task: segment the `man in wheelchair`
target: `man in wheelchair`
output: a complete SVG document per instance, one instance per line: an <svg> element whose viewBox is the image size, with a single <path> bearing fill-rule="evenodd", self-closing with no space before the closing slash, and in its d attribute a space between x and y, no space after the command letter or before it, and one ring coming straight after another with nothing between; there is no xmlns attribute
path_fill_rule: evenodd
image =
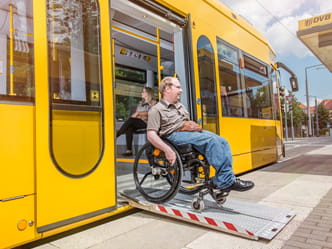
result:
<svg viewBox="0 0 332 249"><path fill-rule="evenodd" d="M206 157L208 161L216 170L216 174L211 183L213 188L224 192L228 192L232 190L239 191L246 191L254 187L253 181L245 181L235 177L232 168L232 156L228 142L223 138L218 135L208 131L202 130L200 126L193 121L189 121L189 114L183 105L179 102L182 91L180 83L178 79L174 77L165 77L161 82L159 88L162 98L157 104L150 109L147 127L147 138L152 145L164 152L166 159L173 165L176 160L176 154L169 145L164 142L162 138L166 138L175 145L192 144L195 149Z"/></svg>

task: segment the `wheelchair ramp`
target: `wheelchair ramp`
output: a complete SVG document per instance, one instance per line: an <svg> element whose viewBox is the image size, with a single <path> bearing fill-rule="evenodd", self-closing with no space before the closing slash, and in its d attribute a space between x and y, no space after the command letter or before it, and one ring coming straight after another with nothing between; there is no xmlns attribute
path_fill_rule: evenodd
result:
<svg viewBox="0 0 332 249"><path fill-rule="evenodd" d="M255 240L261 238L271 240L280 232L295 215L295 212L291 211L262 205L254 203L240 201L229 198L222 206L218 206L212 198L208 195L204 197L205 209L200 213L191 209L191 201L194 196L190 195L186 195L178 193L171 201L161 204L157 204L146 201L137 190L126 190L121 193L121 197L132 206L138 208L174 218L224 232Z"/></svg>

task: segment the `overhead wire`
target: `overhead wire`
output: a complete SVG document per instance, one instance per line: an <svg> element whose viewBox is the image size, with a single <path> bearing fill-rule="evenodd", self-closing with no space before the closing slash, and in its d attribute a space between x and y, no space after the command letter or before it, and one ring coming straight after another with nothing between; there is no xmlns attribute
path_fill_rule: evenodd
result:
<svg viewBox="0 0 332 249"><path fill-rule="evenodd" d="M281 22L278 17L277 17L270 11L260 2L258 0L254 0L268 13L281 25L286 29L288 33L289 33L297 39L297 37L292 31L288 29L288 27Z"/></svg>

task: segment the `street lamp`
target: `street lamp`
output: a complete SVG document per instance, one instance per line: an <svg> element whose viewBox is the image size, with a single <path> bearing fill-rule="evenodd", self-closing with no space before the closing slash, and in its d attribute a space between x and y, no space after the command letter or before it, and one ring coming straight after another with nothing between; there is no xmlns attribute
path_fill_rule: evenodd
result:
<svg viewBox="0 0 332 249"><path fill-rule="evenodd" d="M305 67L305 76L306 92L306 97L307 107L308 123L308 136L311 137L312 135L312 134L311 117L309 101L309 95L308 82L307 71L308 69L320 66L324 65L323 64L320 64L316 65Z"/></svg>

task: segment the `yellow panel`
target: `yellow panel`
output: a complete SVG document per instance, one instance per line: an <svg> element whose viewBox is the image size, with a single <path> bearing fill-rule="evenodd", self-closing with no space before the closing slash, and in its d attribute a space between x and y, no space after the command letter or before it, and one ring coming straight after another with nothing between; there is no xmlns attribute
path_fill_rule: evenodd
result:
<svg viewBox="0 0 332 249"><path fill-rule="evenodd" d="M249 153L247 154L233 156L233 170L235 174L239 174L253 169L252 166L251 158L251 154Z"/></svg>
<svg viewBox="0 0 332 249"><path fill-rule="evenodd" d="M0 107L0 128L1 132L0 147L1 169L2 167L0 186L0 199L13 197L22 195L31 194L34 192L34 131L34 106L16 105L6 105L2 104Z"/></svg>
<svg viewBox="0 0 332 249"><path fill-rule="evenodd" d="M263 165L266 165L277 160L277 139L276 135L277 130L275 126L276 122L272 120L245 119L231 118L222 118L221 123L221 135L229 141L233 157L233 168L236 173L241 173Z"/></svg>
<svg viewBox="0 0 332 249"><path fill-rule="evenodd" d="M21 243L30 241L35 239L35 228L34 205L34 196L27 196L27 197L19 199L4 202L0 202L0 209L1 221L0 232L1 236L0 243L0 248L12 247Z"/></svg>
<svg viewBox="0 0 332 249"><path fill-rule="evenodd" d="M251 156L252 166L254 168L255 168L266 165L273 162L277 161L278 157L276 152L276 148L271 148L273 149L269 149L261 151L253 152Z"/></svg>
<svg viewBox="0 0 332 249"><path fill-rule="evenodd" d="M270 126L268 125L263 121L260 125L257 121L256 124L250 125L250 135L251 147L251 151L255 151L262 150L276 146L276 129L274 126Z"/></svg>
<svg viewBox="0 0 332 249"><path fill-rule="evenodd" d="M53 154L58 166L66 172L73 175L81 175L90 171L97 163L100 157L102 148L101 133L101 121L100 113L89 112L85 111L77 112L79 111L65 111L57 110L53 112L52 138Z"/></svg>

